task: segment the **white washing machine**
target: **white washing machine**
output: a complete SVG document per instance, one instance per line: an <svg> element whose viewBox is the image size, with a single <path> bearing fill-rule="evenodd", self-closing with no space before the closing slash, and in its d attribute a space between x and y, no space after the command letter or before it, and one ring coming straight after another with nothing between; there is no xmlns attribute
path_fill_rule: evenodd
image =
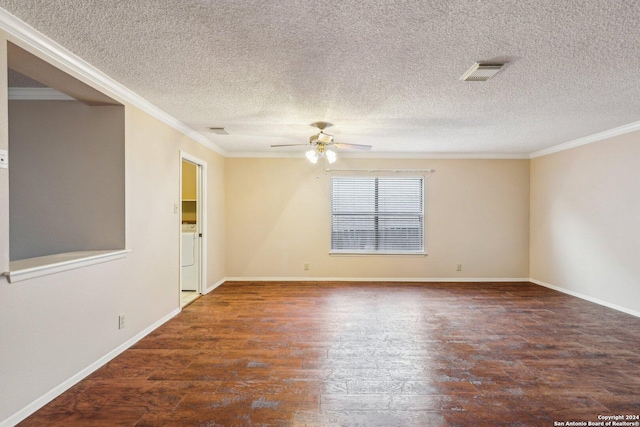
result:
<svg viewBox="0 0 640 427"><path fill-rule="evenodd" d="M181 289L185 291L198 291L199 277L199 238L196 224L182 224L182 278Z"/></svg>

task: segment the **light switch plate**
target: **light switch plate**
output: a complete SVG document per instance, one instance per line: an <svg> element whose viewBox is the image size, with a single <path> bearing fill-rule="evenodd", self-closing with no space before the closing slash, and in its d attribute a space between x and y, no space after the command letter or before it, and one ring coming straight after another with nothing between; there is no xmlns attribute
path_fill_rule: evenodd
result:
<svg viewBox="0 0 640 427"><path fill-rule="evenodd" d="M0 168L8 168L8 150L0 150Z"/></svg>

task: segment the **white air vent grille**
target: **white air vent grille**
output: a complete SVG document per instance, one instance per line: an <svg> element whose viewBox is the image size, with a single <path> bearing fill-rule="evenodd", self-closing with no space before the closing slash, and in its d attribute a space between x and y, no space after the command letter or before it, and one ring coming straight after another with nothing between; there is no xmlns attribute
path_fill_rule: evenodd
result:
<svg viewBox="0 0 640 427"><path fill-rule="evenodd" d="M210 127L209 130L219 135L229 135L228 131L223 127Z"/></svg>
<svg viewBox="0 0 640 427"><path fill-rule="evenodd" d="M505 64L485 64L475 63L459 80L468 81L486 81L497 73Z"/></svg>

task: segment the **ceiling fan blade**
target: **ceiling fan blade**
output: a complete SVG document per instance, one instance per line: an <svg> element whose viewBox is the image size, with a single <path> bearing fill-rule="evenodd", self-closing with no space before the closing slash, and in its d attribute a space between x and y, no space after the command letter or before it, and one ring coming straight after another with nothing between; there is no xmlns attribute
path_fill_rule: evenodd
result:
<svg viewBox="0 0 640 427"><path fill-rule="evenodd" d="M356 144L342 143L334 143L333 146L339 149L343 149L364 150L369 150L373 147L369 145Z"/></svg>
<svg viewBox="0 0 640 427"><path fill-rule="evenodd" d="M276 145L271 145L272 148L280 147L284 147L301 146L308 146L311 144L280 144Z"/></svg>

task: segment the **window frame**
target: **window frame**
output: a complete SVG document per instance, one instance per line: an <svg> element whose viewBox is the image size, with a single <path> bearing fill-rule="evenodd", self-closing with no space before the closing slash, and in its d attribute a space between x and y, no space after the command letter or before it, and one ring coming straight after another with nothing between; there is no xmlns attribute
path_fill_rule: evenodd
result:
<svg viewBox="0 0 640 427"><path fill-rule="evenodd" d="M331 177L329 214L330 218L329 222L330 242L329 255L348 255L357 256L362 255L366 256L379 255L414 255L423 256L427 255L426 250L426 239L425 206L426 192L425 185L426 177L423 175L416 175L397 177L398 176L380 175L371 176L361 175L351 176L340 175ZM382 250L368 249L364 250L348 249L334 249L333 238L333 221L334 213L333 209L334 203L334 183L336 179L369 179L373 180L378 179L419 179L421 182L422 195L421 193L421 211L420 216L422 237L421 235L422 248L418 250ZM377 227L380 216L374 213L372 216Z"/></svg>

